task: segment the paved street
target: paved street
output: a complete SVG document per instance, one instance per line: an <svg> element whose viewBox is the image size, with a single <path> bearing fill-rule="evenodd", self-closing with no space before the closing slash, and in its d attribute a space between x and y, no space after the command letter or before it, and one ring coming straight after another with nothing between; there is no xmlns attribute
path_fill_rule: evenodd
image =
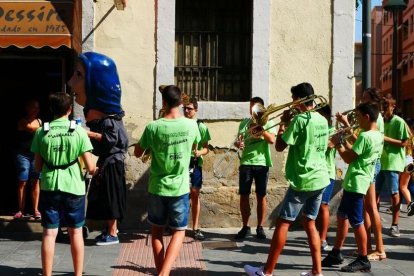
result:
<svg viewBox="0 0 414 276"><path fill-rule="evenodd" d="M238 229L234 228L225 229L205 229L206 235L206 240L200 243L195 241L190 237L186 238L181 254L171 275L243 275L243 265L248 264L260 266L266 261L270 240L259 241L253 236L248 237L245 241L235 242L233 238ZM154 275L150 236L146 232L132 233L120 233L121 244L117 245L100 247L94 245L93 239L99 232L92 232L86 241L85 268L85 275ZM404 212L401 216L400 225L402 234L400 238L392 238L386 234L390 223L390 215L383 212L386 208L381 208L381 215L383 219L384 240L388 259L383 261L373 262L371 273L356 273L352 275L365 275L386 276L407 275L414 276L414 217L408 218ZM0 233L0 275L41 275L40 248L41 235L37 233ZM311 266L311 259L304 232L299 228L290 231L287 243L280 258L274 274L279 276L296 275L303 271L309 270ZM58 243L56 249L54 275L71 275L72 268L69 245L65 243ZM347 256L346 262L352 260L352 253L356 249L352 233L348 237L344 251ZM346 273L341 273L335 268L324 269L324 276L339 275L350 275ZM332 228L328 235L328 242L333 243L335 234ZM274 231L266 229L269 239ZM164 240L168 241L170 237L166 236Z"/></svg>

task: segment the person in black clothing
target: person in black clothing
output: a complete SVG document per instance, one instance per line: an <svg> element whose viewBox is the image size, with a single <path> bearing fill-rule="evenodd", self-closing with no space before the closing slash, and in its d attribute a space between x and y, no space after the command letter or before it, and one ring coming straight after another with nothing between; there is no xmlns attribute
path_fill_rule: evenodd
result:
<svg viewBox="0 0 414 276"><path fill-rule="evenodd" d="M88 133L94 148L93 153L98 156L97 166L100 172L92 178L88 196L87 219L106 220L106 228L95 240L97 245L119 244L117 222L124 218L126 206L126 186L124 162L124 155L127 151L128 143L127 134L123 124L124 112L121 107L121 87L115 63L110 57L94 52L87 52L80 55L76 70L69 83L77 103L84 106L86 125L91 129Z"/></svg>

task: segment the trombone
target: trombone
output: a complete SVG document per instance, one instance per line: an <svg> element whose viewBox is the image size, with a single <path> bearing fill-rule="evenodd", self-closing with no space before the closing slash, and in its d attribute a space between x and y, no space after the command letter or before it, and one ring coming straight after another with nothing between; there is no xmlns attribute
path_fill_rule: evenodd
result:
<svg viewBox="0 0 414 276"><path fill-rule="evenodd" d="M345 111L341 113L341 115L345 115L347 119L348 123L349 121L350 126L357 125L357 122L355 109L352 109ZM343 127L338 120L336 122L336 129L344 128Z"/></svg>
<svg viewBox="0 0 414 276"><path fill-rule="evenodd" d="M252 106L252 114L249 122L250 126L244 132L238 133L235 140L230 145L223 155L213 166L213 174L218 178L222 178L226 177L229 170L234 161L236 156L240 157L240 149L234 145L239 140L239 136L246 137L244 141L251 139L258 139L262 136L263 132L280 125L288 123L281 120L281 121L266 128L264 127L268 121L280 118L284 113L284 111L289 111L289 117L291 118L299 114L318 110L327 105L327 101L323 96L317 95L310 95L310 96L281 105L270 104L266 109L261 103L257 103ZM307 103L311 101L315 103L312 109L304 111L300 111L297 107L298 105ZM228 164L224 167L222 165L225 160L228 160ZM279 112L271 118L270 115L277 112ZM232 152L237 153L231 156ZM259 143L261 140L257 140Z"/></svg>

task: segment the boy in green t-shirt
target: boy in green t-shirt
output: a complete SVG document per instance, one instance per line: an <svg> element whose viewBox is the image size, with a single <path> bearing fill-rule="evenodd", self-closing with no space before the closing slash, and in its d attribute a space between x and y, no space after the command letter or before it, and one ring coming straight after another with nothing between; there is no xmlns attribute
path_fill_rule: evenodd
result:
<svg viewBox="0 0 414 276"><path fill-rule="evenodd" d="M388 233L393 237L399 237L400 233L398 225L400 209L399 182L399 174L404 171L405 165L405 147L407 144L409 136L408 126L402 118L394 114L395 104L395 100L390 98L385 101L384 118L384 150L381 156L381 170L378 175L376 184L377 202L379 202L379 196L383 186L386 185L387 193L391 196L392 208L392 223Z"/></svg>
<svg viewBox="0 0 414 276"><path fill-rule="evenodd" d="M55 119L37 130L32 143L31 149L35 154L35 169L41 173L40 207L42 215L43 236L42 241L42 263L43 275L52 275L53 260L55 243L58 232L59 222L64 218L67 224L71 243L71 249L75 275L80 276L83 271L84 245L82 229L85 219L85 185L82 168L78 158L81 157L89 173L94 175L95 167L91 154L92 146L85 130L75 124L75 121L69 121L68 117L72 111L72 99L68 94L62 92L49 95L50 108Z"/></svg>
<svg viewBox="0 0 414 276"><path fill-rule="evenodd" d="M251 231L248 225L250 214L250 205L249 198L253 181L255 181L255 189L257 201L257 220L256 237L259 239L265 239L266 237L263 227L265 221L267 204L266 199L267 188L269 169L272 165L270 149L269 145L275 143L275 130L273 121L268 121L263 127L264 130L259 137L250 134L248 129L253 129L254 125L251 119L245 119L240 123L238 133L241 134L235 144L242 152L239 171L239 183L240 205L243 226L241 230L236 234L235 239L243 239ZM254 97L250 99L250 115L253 107L257 102L264 106L264 101L259 97Z"/></svg>
<svg viewBox="0 0 414 276"><path fill-rule="evenodd" d="M143 134L135 148L134 153L135 157L141 157L148 148L151 154L151 161L149 185L148 220L151 225L152 244L156 268L159 275L169 275L174 262L178 255L184 239L187 226L189 202L188 198L189 190L189 165L192 151L200 141L200 135L196 121L182 117L179 110L181 103L181 90L173 84L162 88L162 95L164 114L163 118L150 122L146 127ZM167 248L164 247L163 236L165 226L169 227L173 232L171 240Z"/></svg>
<svg viewBox="0 0 414 276"><path fill-rule="evenodd" d="M378 131L376 122L379 114L378 108L375 104L363 103L356 108L356 114L359 125L364 131L360 133L353 146L347 141L342 142L341 134L333 136L331 140L340 155L346 163L350 164L344 179L343 184L344 193L337 214L337 231L335 244L333 249L322 262L323 267L341 264L344 260L340 251L344 243L348 230L348 220L353 228L358 248L358 257L348 265L341 267L341 271L347 272L366 271L370 271L371 265L367 257L367 234L364 225L363 205L364 197L367 192L374 175L376 161L382 152L383 144L383 134Z"/></svg>
<svg viewBox="0 0 414 276"><path fill-rule="evenodd" d="M290 225L295 221L301 210L304 221L304 227L308 236L309 246L312 257L312 271L302 272L302 276L322 276L321 267L321 245L315 222L321 202L323 192L329 183L329 178L325 155L328 145L328 122L320 113L310 111L315 107L312 100L301 102L296 107L302 112L291 119L290 110L285 111L281 119L283 123L280 126L276 141L276 151L281 152L289 146L289 150L285 168L286 178L290 185L281 206L279 216L276 221L276 225L267 261L263 269L245 264L244 269L248 275L272 275L275 266L287 239L287 235ZM315 94L312 85L308 83L301 83L291 88L292 97L294 101L306 98Z"/></svg>
<svg viewBox="0 0 414 276"><path fill-rule="evenodd" d="M203 159L203 155L205 155L209 152L208 145L208 141L211 140L210 134L206 125L197 119L198 128L200 132L201 140L196 149L192 152L191 156L190 165L190 176L191 188L190 192L191 202L193 230L193 234L195 239L202 240L204 239L204 235L198 227L199 222L200 206L200 200L199 196L203 178L202 171ZM190 98L188 103L184 103L183 109L185 117L191 119L195 119L198 109L198 103L196 98Z"/></svg>

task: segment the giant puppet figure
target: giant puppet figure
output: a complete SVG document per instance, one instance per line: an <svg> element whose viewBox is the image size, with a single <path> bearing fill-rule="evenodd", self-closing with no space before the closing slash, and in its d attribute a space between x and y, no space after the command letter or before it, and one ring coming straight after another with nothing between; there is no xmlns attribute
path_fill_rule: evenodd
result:
<svg viewBox="0 0 414 276"><path fill-rule="evenodd" d="M113 60L105 55L93 52L81 53L74 73L69 83L77 103L83 106L86 124L91 129L88 133L94 148L93 153L98 156L97 166L100 171L92 179L88 197L87 218L95 220L106 220L106 228L95 240L97 245L106 245L119 243L117 221L122 220L125 214L126 200L126 187L124 163L124 158L128 145L128 140L122 119L124 115L121 105L121 88L116 66Z"/></svg>

